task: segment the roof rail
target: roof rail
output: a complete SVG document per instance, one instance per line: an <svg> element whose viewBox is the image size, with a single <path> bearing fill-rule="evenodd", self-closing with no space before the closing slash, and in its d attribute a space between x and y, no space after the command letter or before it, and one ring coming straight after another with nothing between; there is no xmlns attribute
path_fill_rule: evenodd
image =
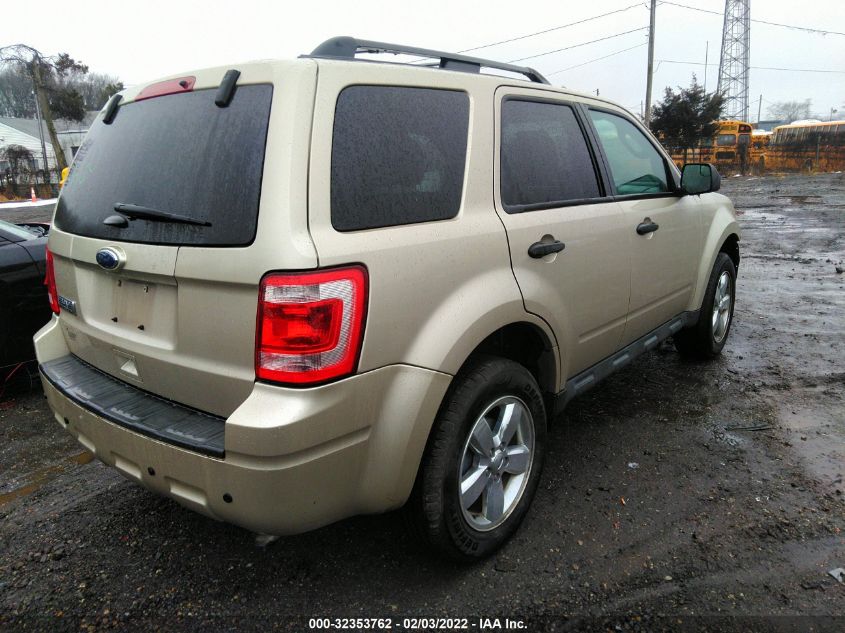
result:
<svg viewBox="0 0 845 633"><path fill-rule="evenodd" d="M409 46L364 40L346 36L339 36L327 40L314 49L311 54L304 57L354 60L357 53L385 53L414 55L427 58L440 59L439 68L449 70L475 73L479 73L482 67L491 68L523 75L529 80L536 83L549 84L548 80L538 72L530 67L518 66L496 61L440 51Z"/></svg>

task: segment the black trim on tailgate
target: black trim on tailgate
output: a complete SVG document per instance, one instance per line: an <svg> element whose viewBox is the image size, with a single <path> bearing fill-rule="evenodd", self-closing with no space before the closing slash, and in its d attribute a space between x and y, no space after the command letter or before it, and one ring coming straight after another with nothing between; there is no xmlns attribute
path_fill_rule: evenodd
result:
<svg viewBox="0 0 845 633"><path fill-rule="evenodd" d="M98 370L74 356L70 355L40 365L40 370L50 383L64 395L87 410L111 422L166 443L220 458L224 457L224 437L225 419L188 408L144 391L119 380Z"/></svg>

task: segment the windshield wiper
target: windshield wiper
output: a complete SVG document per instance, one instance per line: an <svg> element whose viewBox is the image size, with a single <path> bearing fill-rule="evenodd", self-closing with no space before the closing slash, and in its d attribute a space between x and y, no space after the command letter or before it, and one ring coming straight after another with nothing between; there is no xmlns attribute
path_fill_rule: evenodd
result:
<svg viewBox="0 0 845 633"><path fill-rule="evenodd" d="M143 219L153 221L158 221L179 223L196 225L201 226L211 226L210 222L200 220L186 216L181 215L133 204L121 203L114 204L114 210L123 215L131 219Z"/></svg>

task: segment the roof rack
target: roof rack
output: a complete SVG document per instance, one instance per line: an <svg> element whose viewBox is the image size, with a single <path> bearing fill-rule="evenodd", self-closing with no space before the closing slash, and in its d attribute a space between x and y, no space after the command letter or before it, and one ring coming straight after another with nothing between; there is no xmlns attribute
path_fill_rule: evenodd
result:
<svg viewBox="0 0 845 633"><path fill-rule="evenodd" d="M496 61L440 51L409 46L364 40L346 36L339 36L327 40L314 49L311 54L302 57L339 59L354 60L356 55L362 53L385 53L414 55L427 58L439 59L439 68L449 70L474 73L480 73L481 67L496 69L523 75L529 80L536 83L549 84L548 80L538 72L530 67L518 66Z"/></svg>

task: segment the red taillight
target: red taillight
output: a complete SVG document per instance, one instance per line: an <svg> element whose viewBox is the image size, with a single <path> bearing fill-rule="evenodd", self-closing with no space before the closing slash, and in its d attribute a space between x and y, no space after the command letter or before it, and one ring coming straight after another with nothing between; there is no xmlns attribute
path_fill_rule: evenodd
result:
<svg viewBox="0 0 845 633"><path fill-rule="evenodd" d="M54 314L60 314L60 308L56 286L54 268L53 256L48 247L46 251L46 273L44 283L47 287L48 296L50 307Z"/></svg>
<svg viewBox="0 0 845 633"><path fill-rule="evenodd" d="M367 296L367 272L362 266L350 267L316 272L291 274L275 273L268 274L261 280L258 312L256 342L256 377L262 380L300 385L324 382L351 374L355 369L362 340Z"/></svg>

